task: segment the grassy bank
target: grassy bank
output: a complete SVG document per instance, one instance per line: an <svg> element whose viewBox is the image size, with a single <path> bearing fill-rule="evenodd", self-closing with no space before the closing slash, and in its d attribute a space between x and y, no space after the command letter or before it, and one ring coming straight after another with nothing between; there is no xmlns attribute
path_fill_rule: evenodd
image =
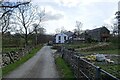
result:
<svg viewBox="0 0 120 80"><path fill-rule="evenodd" d="M57 57L55 60L58 70L62 78L65 79L70 78L68 79L73 79L74 77L73 73L71 69L68 65L61 57Z"/></svg>
<svg viewBox="0 0 120 80"><path fill-rule="evenodd" d="M3 76L7 74L12 71L18 67L22 64L24 63L36 54L38 50L40 50L41 47L36 47L38 48L35 48L30 52L31 53L21 58L22 59L18 61L3 68L2 69L2 74Z"/></svg>

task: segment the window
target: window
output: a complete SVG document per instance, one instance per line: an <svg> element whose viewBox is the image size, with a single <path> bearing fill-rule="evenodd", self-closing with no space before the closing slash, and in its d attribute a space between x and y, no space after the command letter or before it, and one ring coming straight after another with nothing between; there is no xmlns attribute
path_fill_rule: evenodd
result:
<svg viewBox="0 0 120 80"><path fill-rule="evenodd" d="M61 43L61 41L58 42Z"/></svg>
<svg viewBox="0 0 120 80"><path fill-rule="evenodd" d="M66 40L66 36L64 36L64 40Z"/></svg>
<svg viewBox="0 0 120 80"><path fill-rule="evenodd" d="M59 36L58 39L61 40L61 36Z"/></svg>

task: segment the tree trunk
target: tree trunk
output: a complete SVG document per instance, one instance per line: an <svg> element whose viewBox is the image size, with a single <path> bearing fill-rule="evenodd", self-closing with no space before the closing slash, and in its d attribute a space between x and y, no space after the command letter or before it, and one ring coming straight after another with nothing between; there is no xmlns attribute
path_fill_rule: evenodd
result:
<svg viewBox="0 0 120 80"><path fill-rule="evenodd" d="M36 42L36 46L38 42L37 41L37 30L35 31L36 35L35 38L36 36L36 41L35 39Z"/></svg>
<svg viewBox="0 0 120 80"><path fill-rule="evenodd" d="M25 48L28 44L28 39L27 28L25 28Z"/></svg>

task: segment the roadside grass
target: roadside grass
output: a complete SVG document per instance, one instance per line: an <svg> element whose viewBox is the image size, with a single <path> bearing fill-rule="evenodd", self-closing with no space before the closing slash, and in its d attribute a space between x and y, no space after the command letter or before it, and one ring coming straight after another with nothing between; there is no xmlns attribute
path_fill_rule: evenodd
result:
<svg viewBox="0 0 120 80"><path fill-rule="evenodd" d="M21 58L21 60L17 61L14 63L10 64L7 66L3 68L2 69L2 75L4 76L8 74L8 73L12 71L18 67L22 64L24 63L32 57L39 51L41 47L36 47L38 48L35 48L27 55Z"/></svg>
<svg viewBox="0 0 120 80"><path fill-rule="evenodd" d="M57 57L55 60L55 62L57 66L59 72L63 79L68 79L66 78L73 79L74 77L74 75L71 69L68 65L61 57Z"/></svg>

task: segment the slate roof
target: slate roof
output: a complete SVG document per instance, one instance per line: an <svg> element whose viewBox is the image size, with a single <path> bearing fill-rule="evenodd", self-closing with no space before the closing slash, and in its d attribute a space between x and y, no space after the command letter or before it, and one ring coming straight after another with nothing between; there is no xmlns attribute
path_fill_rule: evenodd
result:
<svg viewBox="0 0 120 80"><path fill-rule="evenodd" d="M69 37L73 35L74 33L70 31L63 33L67 35L69 36Z"/></svg>
<svg viewBox="0 0 120 80"><path fill-rule="evenodd" d="M109 33L109 30L105 27L99 27L101 28L92 29L94 30L89 30L88 33L93 32L98 32L103 30L107 30Z"/></svg>

